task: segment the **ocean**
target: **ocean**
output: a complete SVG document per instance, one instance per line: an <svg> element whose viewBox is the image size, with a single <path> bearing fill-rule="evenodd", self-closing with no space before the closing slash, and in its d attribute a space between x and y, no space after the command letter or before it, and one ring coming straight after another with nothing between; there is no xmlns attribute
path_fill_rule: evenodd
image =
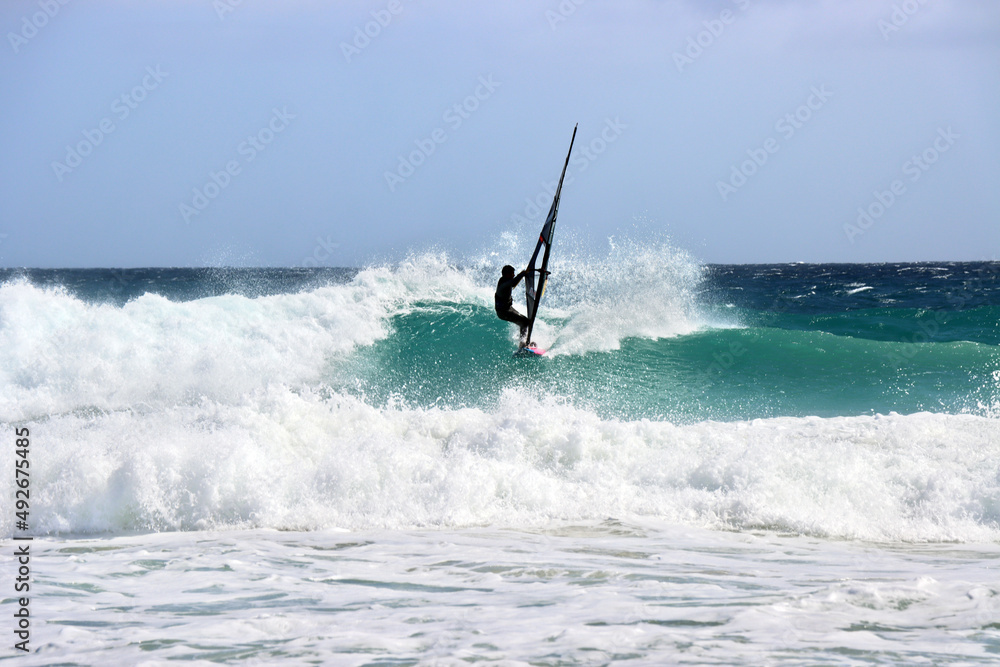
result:
<svg viewBox="0 0 1000 667"><path fill-rule="evenodd" d="M2 652L22 665L313 664L348 665L987 665L1000 659L1000 263L705 265L667 244L625 241L601 253L557 252L534 336L545 357L515 357L516 331L493 314L492 294L506 251L458 258L434 250L359 269L7 269L0 271L0 428L7 452L2 461ZM18 650L17 551L30 543L29 653ZM31 480L24 525L13 500L21 479ZM17 454L16 431L30 431L30 447Z"/></svg>

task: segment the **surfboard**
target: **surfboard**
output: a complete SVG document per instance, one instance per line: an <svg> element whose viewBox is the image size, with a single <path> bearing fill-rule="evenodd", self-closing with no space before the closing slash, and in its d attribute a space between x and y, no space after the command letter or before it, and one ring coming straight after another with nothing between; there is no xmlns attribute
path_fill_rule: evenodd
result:
<svg viewBox="0 0 1000 667"><path fill-rule="evenodd" d="M526 346L518 349L515 355L524 356L541 356L545 354L547 350L542 350L534 346Z"/></svg>
<svg viewBox="0 0 1000 667"><path fill-rule="evenodd" d="M531 342L531 336L540 303L545 291L549 276L548 266L560 200L562 187L577 131L575 124L569 148L551 206L539 236L538 242L529 262L525 277L525 284L527 308L527 315L529 322L526 339ZM538 357L545 353L531 345L519 348L519 352L525 351Z"/></svg>

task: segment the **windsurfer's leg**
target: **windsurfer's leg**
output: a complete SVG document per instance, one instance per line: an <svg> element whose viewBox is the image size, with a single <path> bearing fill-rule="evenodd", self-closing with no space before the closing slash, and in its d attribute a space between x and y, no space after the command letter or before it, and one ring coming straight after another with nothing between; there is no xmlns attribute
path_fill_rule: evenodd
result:
<svg viewBox="0 0 1000 667"><path fill-rule="evenodd" d="M529 344L527 337L527 331L531 321L525 316L512 309L511 314L517 318L511 320L519 326L519 339L521 347Z"/></svg>
<svg viewBox="0 0 1000 667"><path fill-rule="evenodd" d="M520 330L519 337L522 345L529 343L526 339L527 331L530 321L527 317L521 314L514 309L511 308L505 311L496 311L499 318L505 321L517 324Z"/></svg>
<svg viewBox="0 0 1000 667"><path fill-rule="evenodd" d="M503 320L517 324L520 326L525 327L529 324L529 319L512 308L505 311L499 310L496 311L498 317Z"/></svg>

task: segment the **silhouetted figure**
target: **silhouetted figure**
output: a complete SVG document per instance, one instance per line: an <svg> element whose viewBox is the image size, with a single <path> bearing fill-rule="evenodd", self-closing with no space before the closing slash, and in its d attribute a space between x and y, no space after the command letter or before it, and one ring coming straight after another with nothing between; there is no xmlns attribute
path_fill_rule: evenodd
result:
<svg viewBox="0 0 1000 667"><path fill-rule="evenodd" d="M502 275L498 282L495 294L495 307L497 315L500 319L517 324L520 328L520 343L522 347L529 342L525 340L530 320L513 308L512 290L525 276L526 270L515 275L513 266L507 265L502 268Z"/></svg>

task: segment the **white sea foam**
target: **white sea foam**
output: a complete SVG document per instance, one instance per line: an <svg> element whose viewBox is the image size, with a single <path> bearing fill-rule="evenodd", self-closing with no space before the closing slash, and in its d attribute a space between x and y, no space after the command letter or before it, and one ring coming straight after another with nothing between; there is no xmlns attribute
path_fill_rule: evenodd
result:
<svg viewBox="0 0 1000 667"><path fill-rule="evenodd" d="M32 589L32 652L19 657L17 665L87 664L162 665L182 661L188 664L469 664L709 664L744 665L993 664L1000 593L993 568L999 555L997 545L879 545L778 535L706 531L653 522L634 524L607 521L554 525L532 532L491 528L459 530L323 532L232 531L86 538L36 538L31 547L33 572L41 579ZM1 568L16 568L12 548L0 551Z"/></svg>
<svg viewBox="0 0 1000 667"><path fill-rule="evenodd" d="M665 244L644 245L624 242L613 247L606 256L593 260L567 259L559 281L549 291L552 303L566 319L553 334L552 353L560 354L615 350L625 338L667 338L691 333L708 324L697 303L696 290L703 276L703 267L686 253ZM555 271L564 267L563 262L555 262Z"/></svg>
<svg viewBox="0 0 1000 667"><path fill-rule="evenodd" d="M234 294L179 302L148 293L121 306L85 303L62 288L38 288L24 281L8 282L0 286L0 421L14 421L83 409L113 410L168 407L207 399L225 404L272 384L312 386L320 380L328 360L386 336L391 316L405 311L414 301L486 301L487 291L449 264L443 255L428 254L408 259L394 267L374 267L362 271L350 282L297 293L250 298Z"/></svg>
<svg viewBox="0 0 1000 667"><path fill-rule="evenodd" d="M134 409L100 413L58 415L30 425L35 435L32 517L41 533L269 527L279 529L457 527L489 524L524 527L562 520L647 517L715 529L767 529L823 536L880 540L995 540L1000 538L1000 421L975 416L922 414L820 419L779 418L737 423L708 422L683 426L655 422L603 420L592 413L549 398L539 402L511 390L494 410L373 408L357 399L274 385L227 404L212 400L147 412ZM4 470L3 492L10 494L13 475ZM1 518L4 534L12 533L11 516Z"/></svg>

